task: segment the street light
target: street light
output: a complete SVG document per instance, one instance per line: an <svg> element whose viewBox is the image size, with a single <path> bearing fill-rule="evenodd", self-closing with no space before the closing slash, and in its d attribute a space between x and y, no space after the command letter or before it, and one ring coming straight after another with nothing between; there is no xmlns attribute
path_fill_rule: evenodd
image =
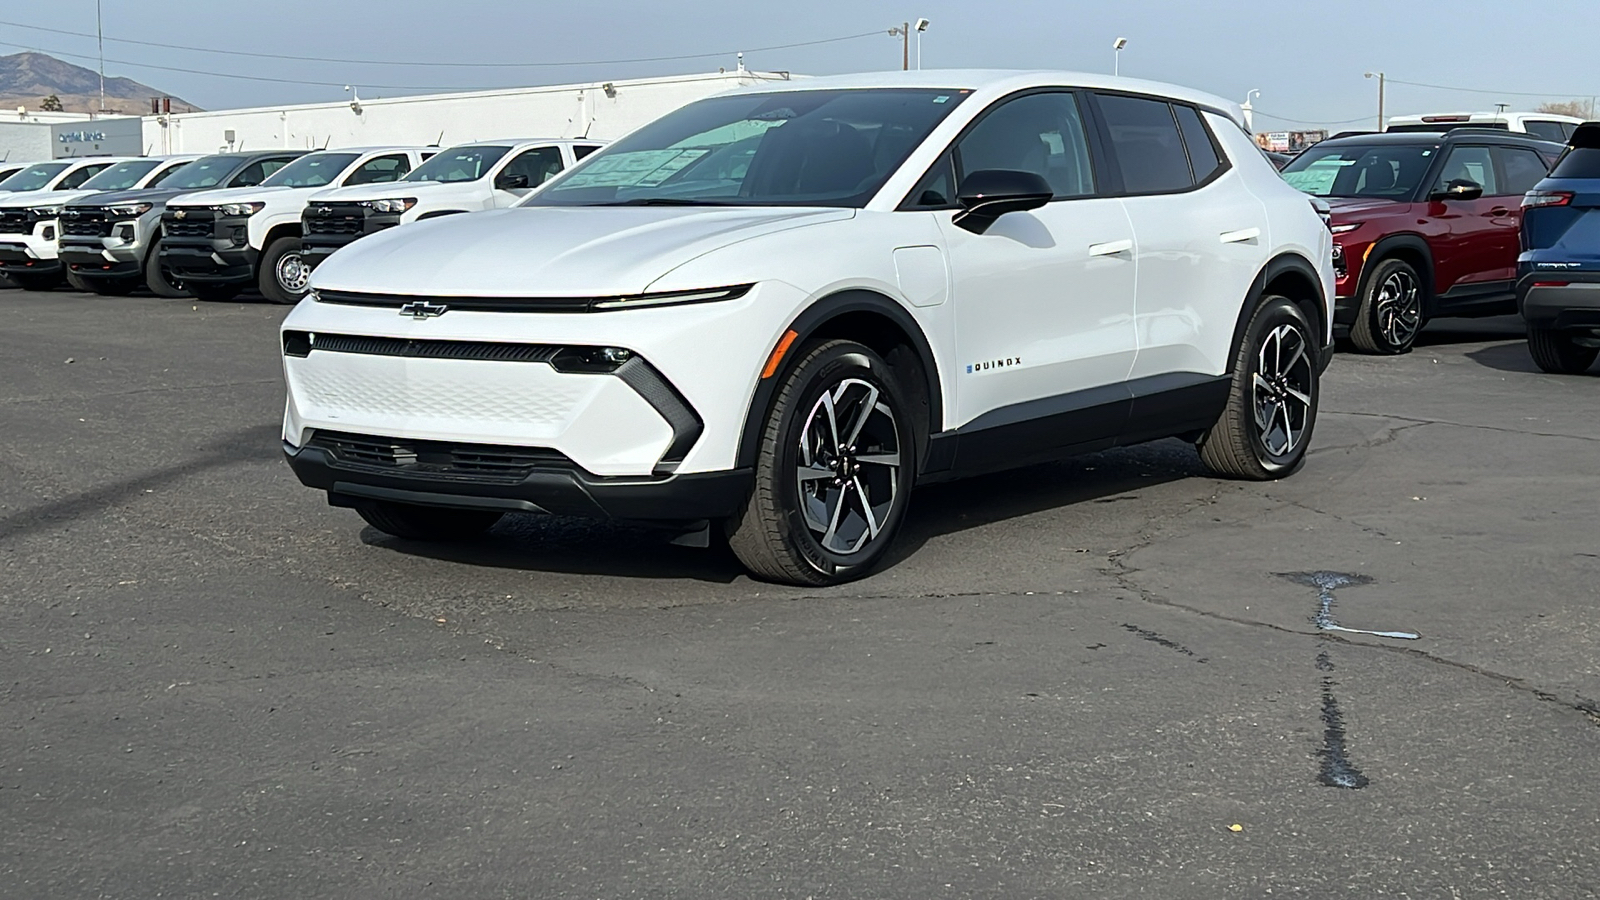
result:
<svg viewBox="0 0 1600 900"><path fill-rule="evenodd" d="M919 72L922 68L922 55L921 50L922 36L927 30L930 24L930 20L926 18L919 18L916 22L914 27L917 35L916 48L916 67Z"/></svg>
<svg viewBox="0 0 1600 900"><path fill-rule="evenodd" d="M1376 78L1378 82L1378 113L1377 132L1382 133L1385 129L1385 108L1386 74L1381 72L1364 72L1364 77L1368 79Z"/></svg>
<svg viewBox="0 0 1600 900"><path fill-rule="evenodd" d="M1120 53L1128 45L1128 39L1124 37L1118 37L1115 41L1113 46L1114 52L1114 75L1120 75Z"/></svg>
<svg viewBox="0 0 1600 900"><path fill-rule="evenodd" d="M887 31L891 37L901 37L903 45L903 71L909 70L911 25L908 21L900 26L892 27Z"/></svg>
<svg viewBox="0 0 1600 900"><path fill-rule="evenodd" d="M1246 129L1253 134L1253 99L1261 95L1261 89L1251 89L1247 94L1246 101L1241 105L1241 109L1244 115Z"/></svg>

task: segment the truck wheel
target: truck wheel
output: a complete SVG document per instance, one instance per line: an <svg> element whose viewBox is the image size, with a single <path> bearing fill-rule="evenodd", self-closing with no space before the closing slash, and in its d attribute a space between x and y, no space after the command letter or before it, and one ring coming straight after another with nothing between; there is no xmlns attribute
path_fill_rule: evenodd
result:
<svg viewBox="0 0 1600 900"><path fill-rule="evenodd" d="M1313 433L1319 402L1320 382L1313 331L1297 305L1282 296L1268 296L1251 319L1233 365L1228 402L1221 417L1197 444L1202 462L1213 472L1224 477L1254 480L1271 480L1289 475L1301 465Z"/></svg>
<svg viewBox="0 0 1600 900"><path fill-rule="evenodd" d="M1403 260L1387 259L1379 263L1367 279L1367 286L1355 319L1350 329L1350 339L1358 349L1370 354L1395 355L1409 352L1424 323L1422 281L1414 268Z"/></svg>
<svg viewBox="0 0 1600 900"><path fill-rule="evenodd" d="M308 291L311 271L301 254L301 242L299 238L286 236L273 240L267 248L260 261L258 282L260 293L270 302L283 305L296 304Z"/></svg>
<svg viewBox="0 0 1600 900"><path fill-rule="evenodd" d="M144 279L147 286L156 296L166 298L181 298L190 296L170 275L160 261L162 242L158 236L152 243L147 254L144 269Z"/></svg>
<svg viewBox="0 0 1600 900"><path fill-rule="evenodd" d="M356 510L367 523L386 534L406 539L425 541L446 541L467 539L488 530L503 517L502 513L486 510L461 510L422 506L388 501L370 501L359 506Z"/></svg>
<svg viewBox="0 0 1600 900"><path fill-rule="evenodd" d="M243 290L241 286L233 284L184 284L185 289L198 299L207 302L223 302L231 300L238 296Z"/></svg>
<svg viewBox="0 0 1600 900"><path fill-rule="evenodd" d="M1526 330L1530 354L1541 370L1554 374L1580 374L1588 370L1600 355L1600 349L1580 346L1574 342L1570 334L1555 329L1531 327Z"/></svg>
<svg viewBox="0 0 1600 900"><path fill-rule="evenodd" d="M53 290L62 283L63 278L60 272L46 274L40 273L11 273L10 279L19 287L27 291L47 292Z"/></svg>
<svg viewBox="0 0 1600 900"><path fill-rule="evenodd" d="M104 296L129 296L142 284L142 279L125 277L115 278L84 278L80 276L87 285L89 290L96 294Z"/></svg>
<svg viewBox="0 0 1600 900"><path fill-rule="evenodd" d="M742 512L730 522L729 547L756 577L797 585L837 584L864 575L885 555L905 515L917 463L910 411L894 373L883 359L866 346L838 339L812 347L785 378L764 423L753 488Z"/></svg>
<svg viewBox="0 0 1600 900"><path fill-rule="evenodd" d="M92 290L86 279L69 269L65 273L65 279L68 285L77 291L89 294Z"/></svg>

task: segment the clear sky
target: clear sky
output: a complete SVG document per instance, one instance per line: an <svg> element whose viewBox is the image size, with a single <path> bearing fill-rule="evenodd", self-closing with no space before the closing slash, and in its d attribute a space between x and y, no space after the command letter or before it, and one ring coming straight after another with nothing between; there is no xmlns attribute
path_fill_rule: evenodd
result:
<svg viewBox="0 0 1600 900"><path fill-rule="evenodd" d="M933 22L923 39L924 66L1112 69L1114 38L1128 37L1121 72L1206 89L1238 101L1259 88L1257 130L1294 128L1306 124L1359 127L1376 117L1376 83L1362 73L1382 69L1389 77L1388 113L1491 109L1500 101L1516 109L1600 94L1600 55L1583 49L1600 20L1600 0L1337 0L1116 0L1090 3L1065 0L896 0L676 0L604 0L103 0L106 37L231 52L199 52L106 40L107 74L126 75L211 109L340 99L344 83L358 84L362 96L628 78L734 68L732 51L745 48L750 68L828 74L899 67L900 47L887 28L923 15ZM94 38L14 27L18 24L93 34L96 0L0 3L0 39L0 53L36 48L93 67ZM805 47L756 49L870 33L879 33ZM636 62L624 60L720 53L717 57ZM245 52L310 58L306 61L241 56ZM221 74L313 84L245 80ZM1439 90L1405 82L1473 90ZM394 61L376 65L337 60Z"/></svg>

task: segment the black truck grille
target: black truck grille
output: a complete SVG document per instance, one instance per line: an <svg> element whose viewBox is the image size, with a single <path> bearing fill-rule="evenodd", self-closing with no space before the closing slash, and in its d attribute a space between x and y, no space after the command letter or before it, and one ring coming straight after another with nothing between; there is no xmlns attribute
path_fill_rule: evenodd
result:
<svg viewBox="0 0 1600 900"><path fill-rule="evenodd" d="M440 442L317 431L307 445L327 451L337 463L347 467L412 475L514 484L522 481L536 470L572 470L575 464L559 452L552 449Z"/></svg>
<svg viewBox="0 0 1600 900"><path fill-rule="evenodd" d="M0 211L0 233L15 234L22 234L31 233L32 230L28 223L28 217L25 210L12 210Z"/></svg>
<svg viewBox="0 0 1600 900"><path fill-rule="evenodd" d="M303 215L303 232L309 235L358 235L363 232L365 224L365 208L355 204L325 204L310 206Z"/></svg>
<svg viewBox="0 0 1600 900"><path fill-rule="evenodd" d="M96 209L77 210L70 209L62 213L62 230L65 235L95 237L108 237L112 234L113 224L106 210Z"/></svg>
<svg viewBox="0 0 1600 900"><path fill-rule="evenodd" d="M207 238L211 237L213 230L213 223L208 220L195 221L191 220L179 220L168 216L163 223L163 228L166 235L177 237L198 237Z"/></svg>

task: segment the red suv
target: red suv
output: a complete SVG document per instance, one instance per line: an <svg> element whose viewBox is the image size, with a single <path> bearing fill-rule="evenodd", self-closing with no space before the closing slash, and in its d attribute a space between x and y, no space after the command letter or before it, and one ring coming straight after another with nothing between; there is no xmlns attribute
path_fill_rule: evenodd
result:
<svg viewBox="0 0 1600 900"><path fill-rule="evenodd" d="M1563 146L1499 131L1458 129L1445 133L1372 134L1330 139L1307 149L1284 169L1283 177L1293 186L1330 202L1337 278L1336 324L1348 326L1351 342L1363 352L1389 354L1408 352L1425 322L1434 317L1496 315L1516 312L1515 282L1523 195L1544 178Z"/></svg>

